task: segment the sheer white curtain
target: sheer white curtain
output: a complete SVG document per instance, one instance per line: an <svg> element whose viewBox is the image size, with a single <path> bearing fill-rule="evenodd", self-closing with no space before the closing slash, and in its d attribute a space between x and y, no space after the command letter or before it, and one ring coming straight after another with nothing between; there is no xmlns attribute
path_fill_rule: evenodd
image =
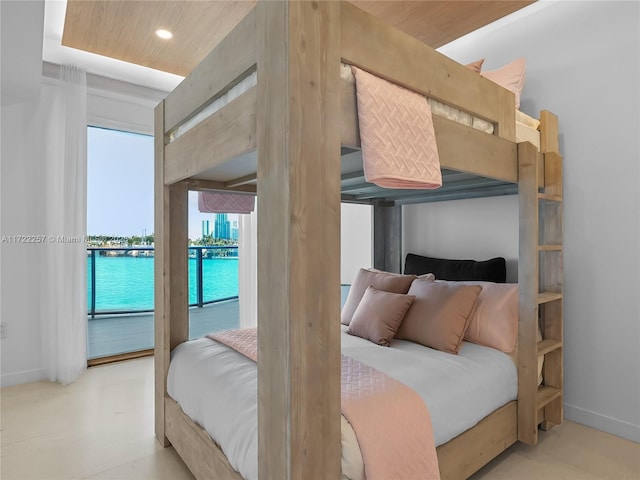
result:
<svg viewBox="0 0 640 480"><path fill-rule="evenodd" d="M87 141L86 74L84 70L69 66L61 66L59 81L47 81L42 87L39 107L33 131L33 137L42 156L45 173L45 185L42 191L33 194L42 196L41 203L46 219L43 228L45 236L44 255L41 274L39 278L42 295L41 311L43 363L50 380L67 384L76 380L86 368L87 352L87 262L85 238L86 230Z"/></svg>
<svg viewBox="0 0 640 480"><path fill-rule="evenodd" d="M240 328L257 327L257 210L249 214L239 215L239 238L238 242L239 246L239 263L238 267L239 283L239 306Z"/></svg>

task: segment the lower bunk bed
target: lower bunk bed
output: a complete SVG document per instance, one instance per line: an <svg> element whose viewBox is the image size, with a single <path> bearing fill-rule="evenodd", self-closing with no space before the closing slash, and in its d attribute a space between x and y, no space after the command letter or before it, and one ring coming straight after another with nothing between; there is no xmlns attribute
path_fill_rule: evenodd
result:
<svg viewBox="0 0 640 480"><path fill-rule="evenodd" d="M403 340L394 340L389 348L380 347L369 341L346 333L348 327L342 326L341 338L343 354L369 365L409 386L424 400L430 412L442 478L465 478L492 457L516 441L515 401L517 397L517 368L509 356L495 349L465 342L456 356ZM176 404L191 420L202 427L221 449L235 473L233 478L258 479L257 397L257 364L226 345L205 337L180 344L173 352L167 382L168 402ZM342 479L347 480L364 480L365 476L364 462L355 432L343 415L341 419L342 459ZM475 446L464 434L476 435L471 428L480 424L492 432L493 441L476 445L482 449L473 461L447 455L456 442L469 443L468 449ZM182 438L169 434L172 443L179 450Z"/></svg>
<svg viewBox="0 0 640 480"><path fill-rule="evenodd" d="M517 440L518 356L517 347L518 285L505 283L505 259L497 258L482 262L435 259L409 253L405 267L410 274L401 275L373 269L359 269L342 309L340 340L342 355L392 378L413 391L426 406L430 418L424 427L432 433L441 479L465 479ZM167 377L167 436L199 478L258 479L258 382L257 353L250 354L256 339L256 329L245 329L236 340L228 341L241 331L225 332L182 343L173 350ZM343 480L361 480L378 477L370 474L364 449L359 441L362 425L351 424L344 403L341 418L341 471ZM378 306L381 315L359 314L368 328L380 320L386 329L396 314L402 317L382 341L372 334L355 327L356 312L372 300L366 292L374 287L387 295ZM420 461L416 456L403 458L388 447L414 440L403 430L391 429L379 448L390 458L401 458L403 462ZM406 404L392 400L375 411L382 416L364 416L381 424L387 421L397 423L398 409ZM198 448L211 451L205 455L221 460L189 462L195 442L189 439L194 435L200 439ZM214 476L197 472L207 463L227 470L223 475ZM424 302L429 302L442 312L431 316L435 321L424 322ZM407 296L412 298L410 307L397 313L391 303ZM420 331L409 335L402 327L412 319L420 318ZM425 323L430 323L429 338L413 338L426 334ZM439 277L456 280L436 280L431 270L437 272ZM537 365L541 383L542 356ZM448 296L464 292L464 296Z"/></svg>

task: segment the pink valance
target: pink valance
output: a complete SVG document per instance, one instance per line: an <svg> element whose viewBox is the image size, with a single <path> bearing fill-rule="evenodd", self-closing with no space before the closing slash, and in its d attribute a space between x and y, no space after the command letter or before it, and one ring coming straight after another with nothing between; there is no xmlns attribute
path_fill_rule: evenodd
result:
<svg viewBox="0 0 640 480"><path fill-rule="evenodd" d="M212 192L198 192L198 208L200 212L207 213L224 213L247 214L252 213L255 208L255 195L247 194L226 193Z"/></svg>

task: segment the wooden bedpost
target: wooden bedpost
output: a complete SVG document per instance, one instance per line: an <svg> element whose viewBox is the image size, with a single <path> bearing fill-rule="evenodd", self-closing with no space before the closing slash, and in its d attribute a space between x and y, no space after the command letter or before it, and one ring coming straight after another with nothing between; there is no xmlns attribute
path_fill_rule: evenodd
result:
<svg viewBox="0 0 640 480"><path fill-rule="evenodd" d="M373 208L373 247L374 253L373 264L374 268L395 273L402 273L402 206L387 202L376 202Z"/></svg>
<svg viewBox="0 0 640 480"><path fill-rule="evenodd" d="M155 436L164 447L169 445L165 430L165 402L166 382L171 349L188 338L188 263L187 240L188 218L188 191L186 183L164 185L164 100L155 109L154 149L155 161L154 187L155 203L154 252L155 340L154 356L155 372Z"/></svg>
<svg viewBox="0 0 640 480"><path fill-rule="evenodd" d="M537 443L538 434L537 411L537 346L536 341L538 318L538 198L537 175L540 154L532 144L526 142L518 144L519 186L519 210L520 214L518 280L519 288L518 364L518 440L531 445Z"/></svg>
<svg viewBox="0 0 640 480"><path fill-rule="evenodd" d="M340 293L339 289L340 241L340 97L339 93L340 41L340 4L336 2L280 2L264 1L257 4L258 92L257 119L258 177L258 449L259 478L264 479L293 480L331 480L340 478Z"/></svg>

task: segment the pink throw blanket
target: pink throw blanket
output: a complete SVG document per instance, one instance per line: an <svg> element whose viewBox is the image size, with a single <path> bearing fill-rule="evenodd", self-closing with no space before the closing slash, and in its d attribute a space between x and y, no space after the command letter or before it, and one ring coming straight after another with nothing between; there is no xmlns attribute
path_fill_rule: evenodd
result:
<svg viewBox="0 0 640 480"><path fill-rule="evenodd" d="M352 358L343 355L341 379L342 389L341 409L344 416L350 423L356 434L365 465L365 476L367 480L439 480L440 476L430 417L426 406L421 398L410 388L381 372ZM257 328L220 331L207 337L230 347L257 363Z"/></svg>
<svg viewBox="0 0 640 480"><path fill-rule="evenodd" d="M420 189L431 189L440 187L442 183L439 159L430 107L425 97L421 95L377 77L365 71L352 67L355 76L360 135L365 177L369 181L385 188Z"/></svg>
<svg viewBox="0 0 640 480"><path fill-rule="evenodd" d="M225 213L248 214L254 211L255 207L255 195L247 194L226 193L212 192L198 192L198 208L200 212L207 213Z"/></svg>
<svg viewBox="0 0 640 480"><path fill-rule="evenodd" d="M224 344L232 348L257 363L257 328L251 328L226 330L207 335L208 338Z"/></svg>

